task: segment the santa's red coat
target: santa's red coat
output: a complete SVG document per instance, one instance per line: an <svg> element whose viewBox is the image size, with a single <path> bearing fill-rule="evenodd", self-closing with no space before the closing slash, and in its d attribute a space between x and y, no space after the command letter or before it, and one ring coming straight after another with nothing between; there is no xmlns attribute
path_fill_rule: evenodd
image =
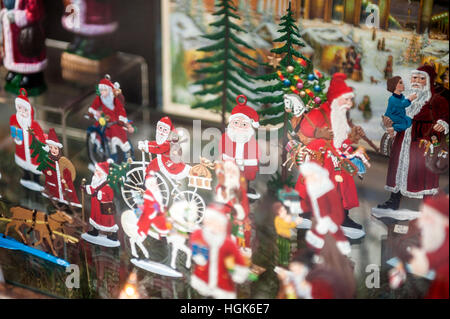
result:
<svg viewBox="0 0 450 319"><path fill-rule="evenodd" d="M65 12L62 18L62 24L65 29L73 33L88 36L97 36L110 34L117 30L118 24L115 17L114 0L71 0L69 6L66 6Z"/></svg>
<svg viewBox="0 0 450 319"><path fill-rule="evenodd" d="M418 113L413 118L412 126L405 131L397 134L393 143L389 164L386 186L386 190L396 193L400 191L405 196L412 198L423 198L424 195L433 195L437 194L439 186L439 176L428 170L425 164L424 148L419 148L421 139L430 140L431 135L435 135L439 138L444 137L432 129L435 124L440 120L448 124L449 113L447 100L439 95L433 94L430 102L425 104Z"/></svg>
<svg viewBox="0 0 450 319"><path fill-rule="evenodd" d="M171 145L169 141L166 141L160 145L155 142L157 141L150 141L148 144L148 149L149 153L157 155L151 162L147 167L146 172L147 176L150 171L161 172L165 175L172 178L176 180L184 179L189 174L190 168L189 166L182 162L178 163L173 162L170 158L170 151Z"/></svg>
<svg viewBox="0 0 450 319"><path fill-rule="evenodd" d="M32 25L41 29L42 34L44 34L44 30L42 25L42 21L44 17L44 8L42 0L15 0L15 9L9 10L14 12L15 23L10 23L8 16L8 11L4 6L2 0L1 3L2 10L0 14L3 32L3 46L4 52L3 63L6 69L13 72L24 74L38 73L44 70L47 64L45 48L42 51L38 56L30 57L23 55L19 48L19 40L21 32L24 28Z"/></svg>
<svg viewBox="0 0 450 319"><path fill-rule="evenodd" d="M305 118L302 121L300 125L300 132L305 136L309 138L314 138L308 145L309 150L318 151L327 147L338 153L342 153L346 151L351 151L351 141L348 139L342 143L342 147L338 150L334 147L333 141L327 141L324 139L315 139L315 132L317 128L324 128L329 126L331 122L330 117L331 112L330 103L326 102L320 107L321 111L318 109L314 109L309 113L307 115L310 121ZM342 200L342 205L346 211L359 206L358 196L356 186L353 177L344 170L339 171L335 171L332 158L326 154L323 165L328 171L331 179L338 191ZM306 199L307 195L302 175L300 175L296 185L296 189L302 199ZM302 210L310 212L312 208L308 206L306 201L302 201ZM340 175L343 179L343 183L338 183L336 180L336 175Z"/></svg>
<svg viewBox="0 0 450 319"><path fill-rule="evenodd" d="M25 128L22 128L18 122L15 114L10 117L10 125L11 129L18 130L22 130L23 140L19 140L18 138L15 138L14 141L16 145L15 152L15 160L16 164L25 170L32 172L32 173L40 175L42 173L37 170L38 165L37 160L37 156L33 158L31 157L32 151L30 147L32 143L32 136L29 132L29 129L33 130L35 136L40 142L45 143L44 133L38 122L32 120L30 128ZM34 115L32 110L31 115L33 119Z"/></svg>
<svg viewBox="0 0 450 319"><path fill-rule="evenodd" d="M91 207L90 224L98 230L108 232L118 232L118 227L115 221L114 215L110 215L104 214L101 209L101 203L105 204L109 203L113 203L114 197L114 193L111 187L107 184L104 186L99 185L100 189L95 189L91 186L86 186L89 188L88 193L91 194L97 193L96 195L91 197Z"/></svg>
<svg viewBox="0 0 450 319"><path fill-rule="evenodd" d="M334 188L334 184L330 181L329 183L321 184L316 190L309 190L307 200L306 198L307 203L312 209L314 221L312 229L308 231L305 238L308 245L317 252L320 252L325 243L325 238L327 234L331 235L336 241L336 245L343 255L347 255L350 254L351 250L350 244L340 228L343 222L345 217L341 199L338 191Z"/></svg>
<svg viewBox="0 0 450 319"><path fill-rule="evenodd" d="M138 232L144 236L148 234L149 230L156 231L159 235L166 236L169 232L169 231L166 225L166 219L160 203L157 201L150 190L146 190L144 197L144 203L143 212L138 221Z"/></svg>
<svg viewBox="0 0 450 319"><path fill-rule="evenodd" d="M434 279L427 295L428 299L449 299L449 234L448 229L446 231L447 235L444 242L438 250L432 253L427 254L430 269L435 271L436 275L435 279Z"/></svg>
<svg viewBox="0 0 450 319"><path fill-rule="evenodd" d="M219 149L220 155L223 160L232 160L236 162L242 172L244 176L247 180L252 181L256 178L256 175L259 170L259 162L261 155L258 144L254 136L246 144L233 142L225 132L219 144Z"/></svg>
<svg viewBox="0 0 450 319"><path fill-rule="evenodd" d="M191 285L201 294L205 296L211 296L220 299L231 299L236 297L236 292L235 281L242 282L245 280L248 273L248 269L236 243L228 235L218 249L211 249L203 237L202 230L198 230L191 234L190 242L194 252L197 249L208 249L208 256L205 264L200 265L196 263L191 279ZM225 265L225 260L230 257L234 259L235 267L232 275ZM235 277L233 275L240 277L239 280Z"/></svg>
<svg viewBox="0 0 450 319"><path fill-rule="evenodd" d="M120 122L123 124L128 124L128 120L126 112L122 102L121 102L119 98L114 98L114 109L110 109L104 105L100 97L101 96L97 96L89 109L90 114L94 114L96 110L109 117L109 122ZM112 147L113 152L116 147L120 147L123 152L127 152L132 148L128 140L127 128L119 124L115 124L106 129L105 133L108 138L111 139Z"/></svg>
<svg viewBox="0 0 450 319"><path fill-rule="evenodd" d="M53 170L48 168L43 172L45 176L45 189L51 197L52 199L64 204L69 204L73 206L81 207L75 188L73 184L71 172L66 167L63 171L62 177L60 171L59 160L53 163L48 164L55 169ZM62 183L62 179L64 179L66 183Z"/></svg>

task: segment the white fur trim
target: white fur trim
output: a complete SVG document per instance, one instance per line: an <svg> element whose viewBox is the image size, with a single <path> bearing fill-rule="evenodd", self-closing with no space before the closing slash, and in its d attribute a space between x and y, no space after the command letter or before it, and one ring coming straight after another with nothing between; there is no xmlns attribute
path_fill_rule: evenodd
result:
<svg viewBox="0 0 450 319"><path fill-rule="evenodd" d="M127 124L128 122L128 118L123 116L119 116L119 120Z"/></svg>
<svg viewBox="0 0 450 319"><path fill-rule="evenodd" d="M50 140L46 140L46 144L49 145L54 146L59 148L63 148L63 145L60 143Z"/></svg>
<svg viewBox="0 0 450 319"><path fill-rule="evenodd" d="M89 24L86 23L86 5L84 0L76 0L72 3L77 6L79 10L78 14L79 18L79 25L75 26L74 20L69 22L70 16L62 16L62 24L65 29L76 34L87 36L97 36L101 35L110 34L116 31L118 27L118 22L112 22L108 24L103 25Z"/></svg>
<svg viewBox="0 0 450 319"><path fill-rule="evenodd" d="M102 200L103 196L102 191L99 191L97 194L97 198L100 202Z"/></svg>
<svg viewBox="0 0 450 319"><path fill-rule="evenodd" d="M449 124L443 120L439 120L438 119L437 124L444 126L445 130L445 132L443 132L447 135L449 132Z"/></svg>
<svg viewBox="0 0 450 319"><path fill-rule="evenodd" d="M161 156L159 153L157 156L157 160L160 171L166 176L173 179L177 181L186 178L189 174L191 168L189 165L185 165L184 169L179 174L175 175L170 173L166 168L162 161Z"/></svg>
<svg viewBox="0 0 450 319"><path fill-rule="evenodd" d="M234 266L234 271L232 275L232 278L234 282L240 284L244 283L247 279L248 277L249 271L248 267L237 265Z"/></svg>
<svg viewBox="0 0 450 319"><path fill-rule="evenodd" d="M192 274L190 283L192 287L198 291L201 295L206 296L211 296L215 298L216 299L236 299L237 296L235 291L226 291L216 286L214 287L209 286L208 284L196 276L197 275L193 275Z"/></svg>
<svg viewBox="0 0 450 319"><path fill-rule="evenodd" d="M328 223L326 219L324 218L319 218L317 221L317 226L316 224L315 230L321 235L325 235L328 231Z"/></svg>
<svg viewBox="0 0 450 319"><path fill-rule="evenodd" d="M326 219L325 220L327 221L328 229L330 232L334 234L339 230L339 226L334 223L332 219L328 216L324 218Z"/></svg>
<svg viewBox="0 0 450 319"><path fill-rule="evenodd" d="M310 245L318 249L322 249L324 246L324 239L319 237L310 230L306 233L305 239Z"/></svg>
<svg viewBox="0 0 450 319"><path fill-rule="evenodd" d="M251 118L246 115L242 113L235 113L237 114L230 115L228 122L229 120L229 122L236 118L241 117L245 118L249 123L253 123L254 122Z"/></svg>
<svg viewBox="0 0 450 319"><path fill-rule="evenodd" d="M131 146L129 142L130 141L128 141L124 143L117 137L113 137L111 140L112 149L114 150L116 147L120 147L120 149L124 152L128 152L131 150Z"/></svg>
<svg viewBox="0 0 450 319"><path fill-rule="evenodd" d="M27 16L26 18L27 12L24 10L14 10L14 21L16 25L20 28L21 28L25 27L28 23ZM15 1L19 2L17 0Z"/></svg>
<svg viewBox="0 0 450 319"><path fill-rule="evenodd" d="M340 252L345 256L349 256L351 253L351 247L349 242L347 241L339 241L335 243Z"/></svg>
<svg viewBox="0 0 450 319"><path fill-rule="evenodd" d="M348 93L347 93L340 96L337 98L354 98L355 96L356 95L352 92Z"/></svg>
<svg viewBox="0 0 450 319"><path fill-rule="evenodd" d="M24 160L16 155L15 156L15 161L18 166L27 171L29 171L33 173L33 174L40 175L43 173L38 170L37 169L38 165L32 165L31 162L28 162Z"/></svg>
<svg viewBox="0 0 450 319"><path fill-rule="evenodd" d="M256 159L248 159L244 160L244 166L258 166L258 160Z"/></svg>
<svg viewBox="0 0 450 319"><path fill-rule="evenodd" d="M151 227L155 230L156 230L158 234L164 237L168 234L169 234L170 230L163 230L159 228L155 225L152 222Z"/></svg>
<svg viewBox="0 0 450 319"><path fill-rule="evenodd" d="M95 228L100 231L109 232L116 232L120 229L119 228L117 224L111 227L108 227L97 224L91 217L89 220L89 221L91 225Z"/></svg>
<svg viewBox="0 0 450 319"><path fill-rule="evenodd" d="M240 220L244 220L245 216L245 212L242 206L243 205L238 204L234 206L235 209L237 213L237 219Z"/></svg>
<svg viewBox="0 0 450 319"><path fill-rule="evenodd" d="M16 63L14 60L14 52L12 44L12 35L11 28L9 20L7 16L7 10L3 9L1 15L1 22L3 26L3 32L4 54L3 63L6 69L13 72L25 74L30 74L37 73L42 71L46 68L47 64L47 59L36 63L31 64L27 63ZM16 0L16 3L20 2Z"/></svg>
<svg viewBox="0 0 450 319"><path fill-rule="evenodd" d="M18 106L20 106L24 107L30 111L32 110L31 104L22 98L18 97L15 99L15 104L17 110Z"/></svg>

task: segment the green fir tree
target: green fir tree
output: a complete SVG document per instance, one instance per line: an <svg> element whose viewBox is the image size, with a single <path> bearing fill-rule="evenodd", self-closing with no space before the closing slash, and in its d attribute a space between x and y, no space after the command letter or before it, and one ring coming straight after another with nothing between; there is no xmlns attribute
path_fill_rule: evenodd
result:
<svg viewBox="0 0 450 319"><path fill-rule="evenodd" d="M36 137L34 133L30 130L31 135L32 133L32 143L30 146L31 151L32 149L31 157L33 158L37 157L36 161L39 164L37 170L41 171L41 172L47 169L51 169L51 170L55 171L54 164L55 166L55 162L49 158L49 153L46 149L47 145L39 141Z"/></svg>
<svg viewBox="0 0 450 319"><path fill-rule="evenodd" d="M205 38L215 42L213 44L199 49L198 51L207 53L208 56L196 62L207 65L195 71L206 76L204 79L199 80L194 84L203 86L203 89L194 94L203 97L213 94L213 98L194 104L192 108L202 108L221 112L222 120L222 128L225 129L225 125L226 114L232 110L236 104L236 98L243 93L242 89L252 92L254 90L248 85L253 81L252 76L248 74L245 70L254 71L253 67L249 65L249 61L257 62L253 58L243 51L243 48L254 50L251 46L239 38L236 34L240 32L247 33L232 20L240 20L240 17L236 14L237 10L232 0L219 0L216 4L216 12L212 14L219 19L209 25L214 29L214 33L204 35ZM251 102L255 102L251 98L247 98Z"/></svg>
<svg viewBox="0 0 450 319"><path fill-rule="evenodd" d="M125 180L127 174L130 169L130 164L129 162L125 162L119 165L114 163L110 163L110 165L109 172L107 180L109 186L113 189L116 194L121 194L121 187L122 187Z"/></svg>

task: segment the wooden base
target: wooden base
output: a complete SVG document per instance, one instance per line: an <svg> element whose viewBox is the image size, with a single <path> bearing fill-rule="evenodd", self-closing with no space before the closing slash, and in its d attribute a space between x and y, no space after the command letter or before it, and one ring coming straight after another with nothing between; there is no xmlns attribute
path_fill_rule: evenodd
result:
<svg viewBox="0 0 450 319"><path fill-rule="evenodd" d="M117 56L113 55L100 60L93 60L77 55L66 52L63 52L61 59L62 76L64 80L80 82L87 83L95 82L99 80L99 76L104 76L115 62Z"/></svg>

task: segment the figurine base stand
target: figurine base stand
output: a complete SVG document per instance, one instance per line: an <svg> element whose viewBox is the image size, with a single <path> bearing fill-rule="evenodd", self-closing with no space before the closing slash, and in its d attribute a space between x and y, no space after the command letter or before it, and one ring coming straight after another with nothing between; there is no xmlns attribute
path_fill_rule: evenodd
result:
<svg viewBox="0 0 450 319"><path fill-rule="evenodd" d="M183 276L181 273L163 264L155 262L149 260L131 259L131 264L132 262L135 266L145 270L149 272L157 274L163 276L177 278L182 278Z"/></svg>
<svg viewBox="0 0 450 319"><path fill-rule="evenodd" d="M404 209L400 210L384 209L376 208L372 208L372 216L376 217L377 218L391 218L400 221L411 221L416 219L420 216L420 212Z"/></svg>
<svg viewBox="0 0 450 319"><path fill-rule="evenodd" d="M90 83L98 81L99 77L104 75L107 71L111 69L111 67L115 62L117 56L113 55L97 60L90 59L82 56L67 52L63 52L61 58L61 62L62 76L64 80L72 82L85 83Z"/></svg>
<svg viewBox="0 0 450 319"><path fill-rule="evenodd" d="M87 233L81 234L81 238L88 242L92 244L103 246L109 248L113 248L120 247L120 241L113 241L109 239L104 235L92 236Z"/></svg>
<svg viewBox="0 0 450 319"><path fill-rule="evenodd" d="M5 85L5 91L11 93L15 95L20 95L20 88L21 90L20 82L22 77L23 76L18 74L11 82L7 82ZM45 92L47 90L47 86L44 81L38 85L33 87L27 88L26 88L28 96L31 97L38 96Z"/></svg>

